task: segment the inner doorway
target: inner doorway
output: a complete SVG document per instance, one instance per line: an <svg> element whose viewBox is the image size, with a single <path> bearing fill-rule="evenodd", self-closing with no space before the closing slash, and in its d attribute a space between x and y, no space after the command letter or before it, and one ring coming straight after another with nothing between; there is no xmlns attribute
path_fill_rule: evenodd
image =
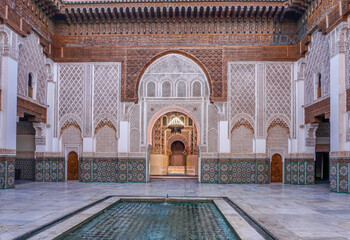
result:
<svg viewBox="0 0 350 240"><path fill-rule="evenodd" d="M67 180L78 180L79 169L78 158L78 154L75 152L73 151L68 154L67 167Z"/></svg>
<svg viewBox="0 0 350 240"><path fill-rule="evenodd" d="M194 177L198 176L198 154L197 131L196 125L192 118L181 112L169 112L159 117L155 122L152 128L152 146L150 154L150 173L151 177L170 177L168 178L179 177Z"/></svg>
<svg viewBox="0 0 350 240"><path fill-rule="evenodd" d="M179 174L186 174L186 157L184 153L185 147L184 143L180 141L174 141L171 145L171 152L172 152L169 158L168 175Z"/></svg>
<svg viewBox="0 0 350 240"><path fill-rule="evenodd" d="M283 166L282 159L281 155L277 154L275 154L272 156L271 163L271 182L282 182L283 170Z"/></svg>

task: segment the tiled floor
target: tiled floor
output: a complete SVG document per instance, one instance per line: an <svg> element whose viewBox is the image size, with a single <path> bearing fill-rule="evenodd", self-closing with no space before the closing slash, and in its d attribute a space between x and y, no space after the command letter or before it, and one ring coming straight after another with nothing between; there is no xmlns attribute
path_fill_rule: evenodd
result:
<svg viewBox="0 0 350 240"><path fill-rule="evenodd" d="M125 183L121 184L111 183L82 183L78 182L46 183L31 182L18 184L15 189L0 190L0 239L11 239L26 232L97 200L109 195L148 196L202 196L227 196L251 215L276 236L280 239L350 239L350 194L329 193L329 186L324 184L309 186L274 184L263 185L247 184L218 185L214 184L199 184L193 179L180 180L158 180L147 183Z"/></svg>

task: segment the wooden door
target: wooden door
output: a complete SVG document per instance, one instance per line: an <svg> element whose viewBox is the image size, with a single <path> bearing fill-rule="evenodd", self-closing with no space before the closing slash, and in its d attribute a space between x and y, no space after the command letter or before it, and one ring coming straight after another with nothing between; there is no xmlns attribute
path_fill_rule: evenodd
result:
<svg viewBox="0 0 350 240"><path fill-rule="evenodd" d="M67 169L67 180L78 180L78 170L79 166L78 161L78 154L75 152L71 152L68 154Z"/></svg>
<svg viewBox="0 0 350 240"><path fill-rule="evenodd" d="M283 166L282 159L281 155L277 154L276 154L272 156L271 165L271 182L282 182Z"/></svg>

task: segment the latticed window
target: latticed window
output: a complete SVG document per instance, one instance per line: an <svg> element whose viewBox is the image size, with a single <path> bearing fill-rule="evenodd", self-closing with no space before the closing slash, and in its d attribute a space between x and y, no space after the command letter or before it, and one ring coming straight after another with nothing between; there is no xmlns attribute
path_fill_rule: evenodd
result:
<svg viewBox="0 0 350 240"><path fill-rule="evenodd" d="M184 82L179 82L178 86L177 87L177 97L186 97L186 83Z"/></svg>
<svg viewBox="0 0 350 240"><path fill-rule="evenodd" d="M156 87L154 82L149 82L147 85L147 97L155 97L156 95Z"/></svg>
<svg viewBox="0 0 350 240"><path fill-rule="evenodd" d="M192 93L193 97L201 97L202 93L201 92L201 83L199 82L195 82L193 85Z"/></svg>
<svg viewBox="0 0 350 240"><path fill-rule="evenodd" d="M28 85L28 97L33 98L33 76L30 72L28 75L28 83L27 81Z"/></svg>
<svg viewBox="0 0 350 240"><path fill-rule="evenodd" d="M319 72L318 76L317 91L317 98L320 98L322 94L321 89L321 75Z"/></svg>
<svg viewBox="0 0 350 240"><path fill-rule="evenodd" d="M164 82L162 85L162 97L171 97L171 86L170 82L166 81L168 82Z"/></svg>

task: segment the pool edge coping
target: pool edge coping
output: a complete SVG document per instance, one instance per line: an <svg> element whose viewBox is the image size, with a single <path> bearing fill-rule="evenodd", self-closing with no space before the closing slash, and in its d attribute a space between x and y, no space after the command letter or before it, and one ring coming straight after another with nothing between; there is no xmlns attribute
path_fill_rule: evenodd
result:
<svg viewBox="0 0 350 240"><path fill-rule="evenodd" d="M76 226L80 225L99 214L112 205L122 200L149 200L153 199L158 200L163 200L167 198L158 196L126 196L110 195L74 211L68 215L50 222L21 236L14 238L17 239L53 239L67 232ZM257 230L246 217L227 201L227 197L219 196L209 196L205 197L197 196L173 196L168 198L170 200L178 200L197 201L199 200L212 201L226 220L227 224L232 228L242 240L249 239L268 239ZM264 231L265 229L255 220L248 215L247 217L255 223L260 228ZM245 233L242 229L242 224L244 225L245 231L252 234ZM227 207L231 212L229 213L225 212ZM238 209L242 211L245 216L247 214L240 208ZM29 237L24 237L24 235L29 235ZM233 202L229 199L230 202Z"/></svg>

